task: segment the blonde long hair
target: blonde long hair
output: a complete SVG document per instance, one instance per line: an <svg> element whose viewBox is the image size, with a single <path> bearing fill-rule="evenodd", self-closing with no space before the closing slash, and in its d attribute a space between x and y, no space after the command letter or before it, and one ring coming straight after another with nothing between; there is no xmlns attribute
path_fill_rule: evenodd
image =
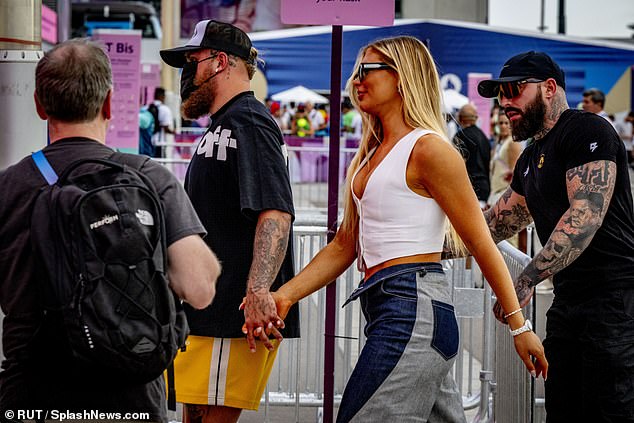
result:
<svg viewBox="0 0 634 423"><path fill-rule="evenodd" d="M353 104L360 112L363 124L362 135L358 150L351 162L347 172L345 196L345 210L341 229L349 236L354 236L358 231L359 217L352 196L351 187L352 177L371 150L379 144L383 136L383 129L380 121L377 117L359 110L359 103L357 94L353 84L359 64L367 51L371 49L378 53L384 62L392 67L399 74L398 89L403 99L402 113L405 123L412 128L422 128L432 130L447 139L445 121L442 111L442 96L439 77L434 60L426 46L417 38L409 36L398 36L377 40L367 45L360 50L355 63L355 72L347 79L346 89ZM449 228L448 245L455 251L460 251L463 247L450 224Z"/></svg>

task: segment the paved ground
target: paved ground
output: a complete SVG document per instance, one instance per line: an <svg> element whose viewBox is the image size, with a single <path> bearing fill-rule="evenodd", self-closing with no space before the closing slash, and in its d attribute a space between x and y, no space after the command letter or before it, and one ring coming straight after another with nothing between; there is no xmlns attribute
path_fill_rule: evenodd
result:
<svg viewBox="0 0 634 423"><path fill-rule="evenodd" d="M268 420L266 420L266 415L262 409L257 412L244 412L240 418L239 423L262 423L266 422L275 423L319 423L317 409L308 407L300 408L299 418L296 419L295 409L291 407L271 407L268 416ZM477 410L470 410L466 412L467 421L472 421L476 414ZM335 419L336 417L336 409L335 411ZM390 422L394 423L398 422Z"/></svg>
<svg viewBox="0 0 634 423"><path fill-rule="evenodd" d="M269 422L273 423L282 422L307 422L316 423L320 421L318 416L319 410L317 408L309 407L300 407L298 416L297 417L295 407L278 406L274 406L269 408L268 417L262 406L258 412L251 411L243 413L239 421L241 423L258 423Z"/></svg>

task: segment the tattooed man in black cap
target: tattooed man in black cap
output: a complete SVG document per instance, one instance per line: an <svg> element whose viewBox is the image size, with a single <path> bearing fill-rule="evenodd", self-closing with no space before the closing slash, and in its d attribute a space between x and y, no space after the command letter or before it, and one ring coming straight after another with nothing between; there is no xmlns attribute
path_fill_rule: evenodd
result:
<svg viewBox="0 0 634 423"><path fill-rule="evenodd" d="M514 56L505 63L497 79L482 81L477 89L483 97L497 97L511 123L515 141L533 139L517 161L511 185L496 204L485 213L494 239L498 241L505 239L534 221L543 248L514 282L521 306L528 304L537 283L552 276L555 296L547 315L545 350L550 365L546 387L547 422L634 422L634 214L625 147L608 121L592 113L569 109L566 99L564 71L546 54L532 51ZM496 317L504 321L500 307L496 304Z"/></svg>

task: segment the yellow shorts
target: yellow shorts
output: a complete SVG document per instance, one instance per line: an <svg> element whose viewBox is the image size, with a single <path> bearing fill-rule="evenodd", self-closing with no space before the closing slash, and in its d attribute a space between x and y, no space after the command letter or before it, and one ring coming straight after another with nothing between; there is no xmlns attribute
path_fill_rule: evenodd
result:
<svg viewBox="0 0 634 423"><path fill-rule="evenodd" d="M255 353L250 352L246 339L232 338L215 338L189 335L186 342L186 351L178 353L174 363L176 399L180 403L216 405L252 410L257 410L278 350L278 340L272 340L274 351L268 351L259 341Z"/></svg>

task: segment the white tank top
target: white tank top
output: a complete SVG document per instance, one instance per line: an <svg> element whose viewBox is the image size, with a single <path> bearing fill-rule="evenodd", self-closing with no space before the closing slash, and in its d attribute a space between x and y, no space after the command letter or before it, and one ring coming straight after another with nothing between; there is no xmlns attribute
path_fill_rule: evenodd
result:
<svg viewBox="0 0 634 423"><path fill-rule="evenodd" d="M422 196L412 191L408 186L406 180L407 164L416 141L423 136L435 132L417 128L399 140L374 170L368 180L362 198L357 198L353 188L358 171L366 164L373 151L362 162L351 180L352 195L359 215L359 234L358 238L359 260L358 266L362 271L391 259L401 257L442 251L446 227L446 215L434 199Z"/></svg>

